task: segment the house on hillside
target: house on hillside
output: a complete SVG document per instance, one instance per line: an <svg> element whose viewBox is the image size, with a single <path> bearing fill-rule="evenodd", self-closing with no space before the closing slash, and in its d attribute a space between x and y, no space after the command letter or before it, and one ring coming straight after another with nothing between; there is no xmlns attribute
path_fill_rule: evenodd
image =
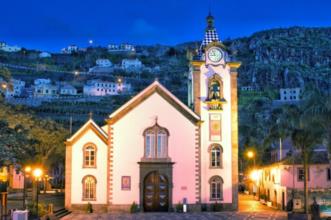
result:
<svg viewBox="0 0 331 220"><path fill-rule="evenodd" d="M61 52L64 54L71 54L75 52L78 52L79 49L78 46L74 45L70 45L67 47L62 49Z"/></svg>
<svg viewBox="0 0 331 220"><path fill-rule="evenodd" d="M109 44L108 47L108 52L111 53L124 53L135 52L135 48L134 45L128 44L119 44L121 45L115 44Z"/></svg>
<svg viewBox="0 0 331 220"><path fill-rule="evenodd" d="M83 90L84 95L89 96L104 96L117 95L130 92L131 90L131 84L115 82L104 81L100 80L90 80L84 85Z"/></svg>
<svg viewBox="0 0 331 220"><path fill-rule="evenodd" d="M42 52L40 53L39 54L39 58L50 58L52 56L51 53L46 52Z"/></svg>
<svg viewBox="0 0 331 220"><path fill-rule="evenodd" d="M300 98L301 93L301 89L299 88L281 88L280 91L280 101L287 102L289 102L300 101L301 97Z"/></svg>
<svg viewBox="0 0 331 220"><path fill-rule="evenodd" d="M34 80L34 97L53 97L58 95L58 86L52 84L50 79L38 79Z"/></svg>
<svg viewBox="0 0 331 220"><path fill-rule="evenodd" d="M63 84L65 85L61 85L60 88L60 95L77 95L77 89L71 85L69 84Z"/></svg>
<svg viewBox="0 0 331 220"><path fill-rule="evenodd" d="M96 66L89 68L89 73L93 74L94 72L95 74L102 73L110 73L114 71L112 62L108 59L97 59L96 62Z"/></svg>
<svg viewBox="0 0 331 220"><path fill-rule="evenodd" d="M25 81L20 80L16 79L11 79L10 84L12 85L11 88L8 88L7 87L5 95L7 97L5 98L18 97L22 96L23 93L25 88Z"/></svg>
<svg viewBox="0 0 331 220"><path fill-rule="evenodd" d="M130 72L134 72L139 71L143 68L143 66L142 62L138 59L137 58L135 59L123 59L121 64L121 68L126 71Z"/></svg>
<svg viewBox="0 0 331 220"><path fill-rule="evenodd" d="M8 45L4 42L0 42L0 50L7 52L16 52L21 51L22 48L18 46L14 45L16 46L12 46Z"/></svg>

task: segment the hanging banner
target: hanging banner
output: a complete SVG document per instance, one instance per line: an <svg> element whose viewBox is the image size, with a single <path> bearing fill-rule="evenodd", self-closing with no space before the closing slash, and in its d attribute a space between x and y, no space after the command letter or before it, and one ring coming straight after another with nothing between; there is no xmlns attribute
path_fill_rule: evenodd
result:
<svg viewBox="0 0 331 220"><path fill-rule="evenodd" d="M209 123L210 127L209 131L210 135L210 141L221 141L221 115L219 114L210 114L210 118Z"/></svg>

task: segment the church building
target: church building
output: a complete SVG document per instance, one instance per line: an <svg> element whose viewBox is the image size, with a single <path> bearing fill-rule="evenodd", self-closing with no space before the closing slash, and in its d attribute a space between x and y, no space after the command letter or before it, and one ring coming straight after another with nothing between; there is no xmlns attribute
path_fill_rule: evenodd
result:
<svg viewBox="0 0 331 220"><path fill-rule="evenodd" d="M99 126L91 118L71 137L66 141L65 184L65 207L72 210L86 209L86 204L91 203L94 210L107 211L129 211L131 205L135 202L142 211L170 211L179 203L187 202L189 211L198 211L204 208L208 210L216 203L221 205L224 210L236 210L238 206L238 136L237 69L241 66L239 62L232 61L225 48L219 39L214 24L214 19L210 14L207 18L207 26L204 39L199 49L190 62L188 101L187 105L182 102L157 81L150 85L114 112L109 115L104 126Z"/></svg>

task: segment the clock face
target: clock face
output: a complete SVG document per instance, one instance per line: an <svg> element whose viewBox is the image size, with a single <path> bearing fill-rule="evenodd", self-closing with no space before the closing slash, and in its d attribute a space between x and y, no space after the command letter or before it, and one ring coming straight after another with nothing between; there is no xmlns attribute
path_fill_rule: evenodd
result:
<svg viewBox="0 0 331 220"><path fill-rule="evenodd" d="M210 61L211 59L211 61L216 63L220 61L223 57L223 53L220 49L216 48L211 48L208 52L208 57Z"/></svg>

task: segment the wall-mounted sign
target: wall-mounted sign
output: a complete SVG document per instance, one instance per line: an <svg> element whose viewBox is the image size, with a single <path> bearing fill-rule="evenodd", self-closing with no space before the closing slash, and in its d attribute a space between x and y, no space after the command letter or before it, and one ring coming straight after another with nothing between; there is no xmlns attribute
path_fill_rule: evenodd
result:
<svg viewBox="0 0 331 220"><path fill-rule="evenodd" d="M210 137L210 141L221 141L221 114L210 114L209 124L210 128L209 129Z"/></svg>
<svg viewBox="0 0 331 220"><path fill-rule="evenodd" d="M121 183L121 189L124 190L131 190L131 177L129 176L122 176Z"/></svg>

